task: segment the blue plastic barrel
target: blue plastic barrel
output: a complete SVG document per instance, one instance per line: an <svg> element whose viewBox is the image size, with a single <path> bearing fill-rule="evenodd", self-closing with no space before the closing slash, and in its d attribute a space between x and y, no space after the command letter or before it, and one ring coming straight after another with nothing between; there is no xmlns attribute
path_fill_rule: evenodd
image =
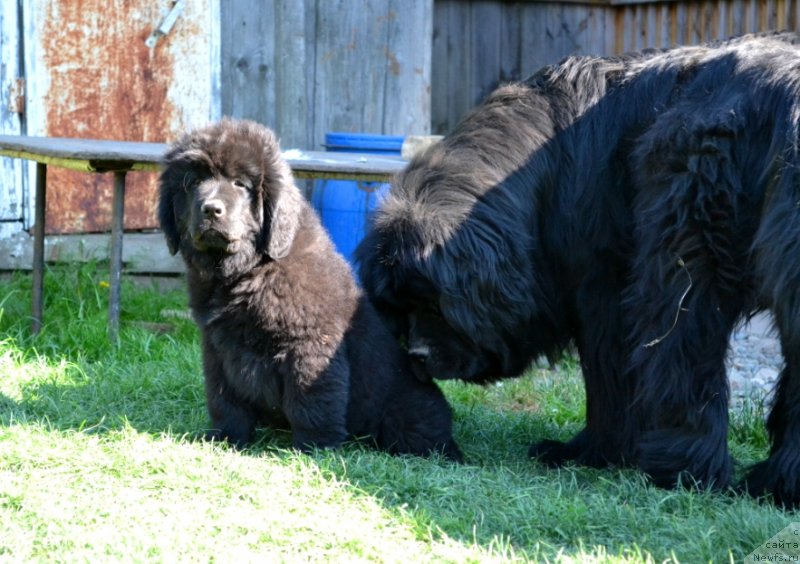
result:
<svg viewBox="0 0 800 564"><path fill-rule="evenodd" d="M382 196L389 188L389 184L351 180L327 180L316 182L311 195L312 204L319 214L337 249L348 261L353 262L353 252L365 234L369 215L377 206ZM372 134L332 132L325 135L326 151L393 155L400 155L404 137Z"/></svg>

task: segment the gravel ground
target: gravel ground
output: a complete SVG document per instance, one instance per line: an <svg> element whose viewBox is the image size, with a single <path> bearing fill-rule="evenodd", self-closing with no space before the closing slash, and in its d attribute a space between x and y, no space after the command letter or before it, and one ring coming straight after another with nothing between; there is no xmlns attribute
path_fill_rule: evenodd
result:
<svg viewBox="0 0 800 564"><path fill-rule="evenodd" d="M731 401L736 405L746 398L765 398L769 404L783 361L779 343L772 325L772 318L767 314L758 314L749 324L738 327L732 336L726 365L731 389Z"/></svg>

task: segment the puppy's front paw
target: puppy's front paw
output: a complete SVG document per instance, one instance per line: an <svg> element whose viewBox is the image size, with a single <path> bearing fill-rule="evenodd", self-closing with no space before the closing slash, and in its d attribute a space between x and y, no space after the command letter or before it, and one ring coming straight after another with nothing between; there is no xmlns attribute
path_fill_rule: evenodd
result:
<svg viewBox="0 0 800 564"><path fill-rule="evenodd" d="M205 432L204 439L209 442L216 442L220 443L225 442L234 447L240 449L245 447L252 442L252 434L245 436L241 435L237 436L220 429L212 429Z"/></svg>

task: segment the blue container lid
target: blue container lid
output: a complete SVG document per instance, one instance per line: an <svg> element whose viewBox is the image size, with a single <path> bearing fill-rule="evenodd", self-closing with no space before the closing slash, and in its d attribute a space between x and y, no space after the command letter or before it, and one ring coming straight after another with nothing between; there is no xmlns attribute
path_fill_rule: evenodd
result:
<svg viewBox="0 0 800 564"><path fill-rule="evenodd" d="M335 132L328 132L325 137L325 146L327 151L352 152L388 152L400 154L404 138L403 136L394 136L374 134Z"/></svg>

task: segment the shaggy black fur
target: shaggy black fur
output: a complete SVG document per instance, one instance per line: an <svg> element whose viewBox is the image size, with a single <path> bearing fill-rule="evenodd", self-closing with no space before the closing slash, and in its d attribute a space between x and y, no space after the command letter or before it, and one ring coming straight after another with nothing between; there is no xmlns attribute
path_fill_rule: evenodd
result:
<svg viewBox="0 0 800 564"><path fill-rule="evenodd" d="M451 411L438 387L415 380L406 356L356 284L347 263L336 252L313 210L300 194L271 130L252 122L225 120L185 135L167 152L161 177L159 216L171 252L180 251L186 264L191 308L201 331L207 403L214 428L208 436L240 445L251 442L257 424L289 424L296 448L337 446L349 437L369 437L380 447L394 453L428 454L435 451L457 460L462 457L451 435Z"/></svg>
<svg viewBox="0 0 800 564"><path fill-rule="evenodd" d="M746 37L710 45L639 53L613 58L576 57L546 68L527 80L499 88L440 143L412 161L397 180L359 251L361 277L374 302L406 328L410 355L421 379L458 378L479 382L521 374L538 355L556 356L572 341L579 352L587 394L587 427L567 444L547 440L532 447L531 454L553 464L571 460L594 466L634 462L663 486L675 485L683 475L702 486L726 487L731 479L731 461L726 443L729 392L723 362L730 333L737 322L764 308L774 312L786 362L768 424L773 446L769 458L751 470L744 485L753 494L767 493L788 506L800 502L800 163L798 129L800 117L800 55L794 34Z"/></svg>

